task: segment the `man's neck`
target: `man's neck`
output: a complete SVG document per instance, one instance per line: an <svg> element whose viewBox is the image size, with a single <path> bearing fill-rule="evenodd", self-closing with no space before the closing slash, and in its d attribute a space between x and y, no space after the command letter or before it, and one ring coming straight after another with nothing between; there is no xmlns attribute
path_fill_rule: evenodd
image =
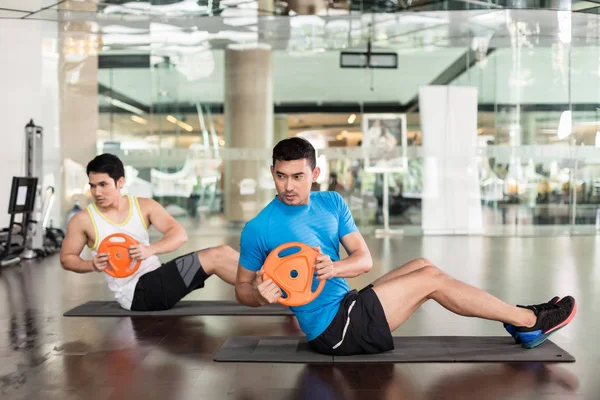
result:
<svg viewBox="0 0 600 400"><path fill-rule="evenodd" d="M103 207L102 207L96 203L96 207L103 213L107 213L112 211L121 212L125 210L128 206L127 197L125 196L120 196L115 202L107 206Z"/></svg>

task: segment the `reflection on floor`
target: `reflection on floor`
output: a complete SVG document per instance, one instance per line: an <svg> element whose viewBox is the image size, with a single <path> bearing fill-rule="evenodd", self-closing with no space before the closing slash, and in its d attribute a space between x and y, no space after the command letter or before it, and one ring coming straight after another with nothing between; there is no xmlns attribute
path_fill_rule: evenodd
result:
<svg viewBox="0 0 600 400"><path fill-rule="evenodd" d="M511 303L528 303L545 301L555 295L571 294L579 300L579 313L573 323L551 338L577 358L577 363L551 365L535 364L427 364L367 365L233 364L212 362L213 355L227 337L233 335L296 335L295 325L284 317L195 317L162 319L154 318L63 318L64 311L85 301L111 299L101 274L78 275L61 271L57 256L4 268L0 276L0 398L5 399L250 399L539 399L599 398L600 388L596 373L600 371L600 361L595 330L600 328L600 318L591 310L600 305L596 287L600 281L600 237L527 238L410 237L389 239L367 238L376 265L369 274L349 281L352 287L359 288L403 261L423 255L457 278L478 286ZM403 335L504 335L501 324L456 316L434 303L427 303L393 334ZM239 236L227 234L194 237L174 255L194 249L225 243L238 248ZM212 277L205 288L190 295L188 299L233 299L233 289Z"/></svg>

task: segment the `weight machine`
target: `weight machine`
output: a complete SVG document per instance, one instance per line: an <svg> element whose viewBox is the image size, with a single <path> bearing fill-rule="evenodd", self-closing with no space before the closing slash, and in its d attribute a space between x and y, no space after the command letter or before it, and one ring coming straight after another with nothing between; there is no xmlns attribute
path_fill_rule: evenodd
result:
<svg viewBox="0 0 600 400"><path fill-rule="evenodd" d="M55 253L60 249L64 235L63 231L48 226L49 216L54 200L54 188L49 186L42 197L43 161L43 128L34 124L32 119L25 127L25 154L26 158L25 171L25 177L13 177L9 207L8 211L11 216L9 228L2 233L8 233L4 242L4 250L0 259L0 266L16 263L23 259L31 259ZM22 246L14 246L13 241L14 230L15 226L20 226L22 241ZM20 223L14 222L15 214L22 214L22 219ZM19 250L23 250L18 254Z"/></svg>
<svg viewBox="0 0 600 400"><path fill-rule="evenodd" d="M42 212L42 187L43 169L43 128L34 124L32 119L25 127L26 137L26 178L32 178L37 177L35 191L34 203L32 211L25 213L22 223L22 227L25 232L24 242L25 248L20 257L23 259L32 259L38 256L36 250L43 249L44 228L41 222Z"/></svg>

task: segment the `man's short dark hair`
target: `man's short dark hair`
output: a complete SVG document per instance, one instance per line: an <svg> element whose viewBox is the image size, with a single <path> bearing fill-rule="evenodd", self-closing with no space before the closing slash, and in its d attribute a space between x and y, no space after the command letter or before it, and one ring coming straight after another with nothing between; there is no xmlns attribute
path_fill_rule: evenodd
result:
<svg viewBox="0 0 600 400"><path fill-rule="evenodd" d="M300 137L291 137L280 141L273 149L273 166L275 166L276 161L288 161L304 159L308 160L311 171L316 167L316 153L314 148L308 140Z"/></svg>
<svg viewBox="0 0 600 400"><path fill-rule="evenodd" d="M105 153L97 156L91 161L87 164L87 174L89 177L90 173L105 173L109 175L115 182L115 185L118 179L125 176L124 167L122 161L116 156L112 154Z"/></svg>

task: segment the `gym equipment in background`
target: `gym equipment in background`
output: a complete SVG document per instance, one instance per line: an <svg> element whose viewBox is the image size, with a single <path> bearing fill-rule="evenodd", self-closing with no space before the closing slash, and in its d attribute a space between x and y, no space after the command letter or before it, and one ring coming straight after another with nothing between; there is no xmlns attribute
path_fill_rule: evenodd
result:
<svg viewBox="0 0 600 400"><path fill-rule="evenodd" d="M9 206L9 212L11 216L10 227L0 230L0 241L3 257L0 265L12 264L24 259L31 259L57 253L60 249L65 235L61 229L53 228L49 220L51 210L54 204L55 191L53 186L48 186L42 195L43 159L43 128L30 120L25 127L25 177L13 177L13 184ZM27 203L27 209L24 209L21 201L23 195L30 196L26 199L32 203ZM15 214L22 214L21 222L15 222L14 218ZM36 179L33 187L27 186L33 184L33 180L26 179ZM12 194L12 190L18 191ZM19 237L14 235L20 233ZM19 227L18 231L15 227Z"/></svg>
<svg viewBox="0 0 600 400"><path fill-rule="evenodd" d="M27 230L23 229L23 225L15 222L15 214L23 214L22 222L30 220L28 216L34 209L35 195L38 182L38 178L24 177L13 177L10 197L8 211L10 215L10 221L6 240L2 247L4 247L2 255L0 258L0 265L3 266L17 263L21 261L21 257L15 254L12 244L13 233L15 225L21 225L23 233L26 235ZM23 243L27 243L27 238L23 237Z"/></svg>

